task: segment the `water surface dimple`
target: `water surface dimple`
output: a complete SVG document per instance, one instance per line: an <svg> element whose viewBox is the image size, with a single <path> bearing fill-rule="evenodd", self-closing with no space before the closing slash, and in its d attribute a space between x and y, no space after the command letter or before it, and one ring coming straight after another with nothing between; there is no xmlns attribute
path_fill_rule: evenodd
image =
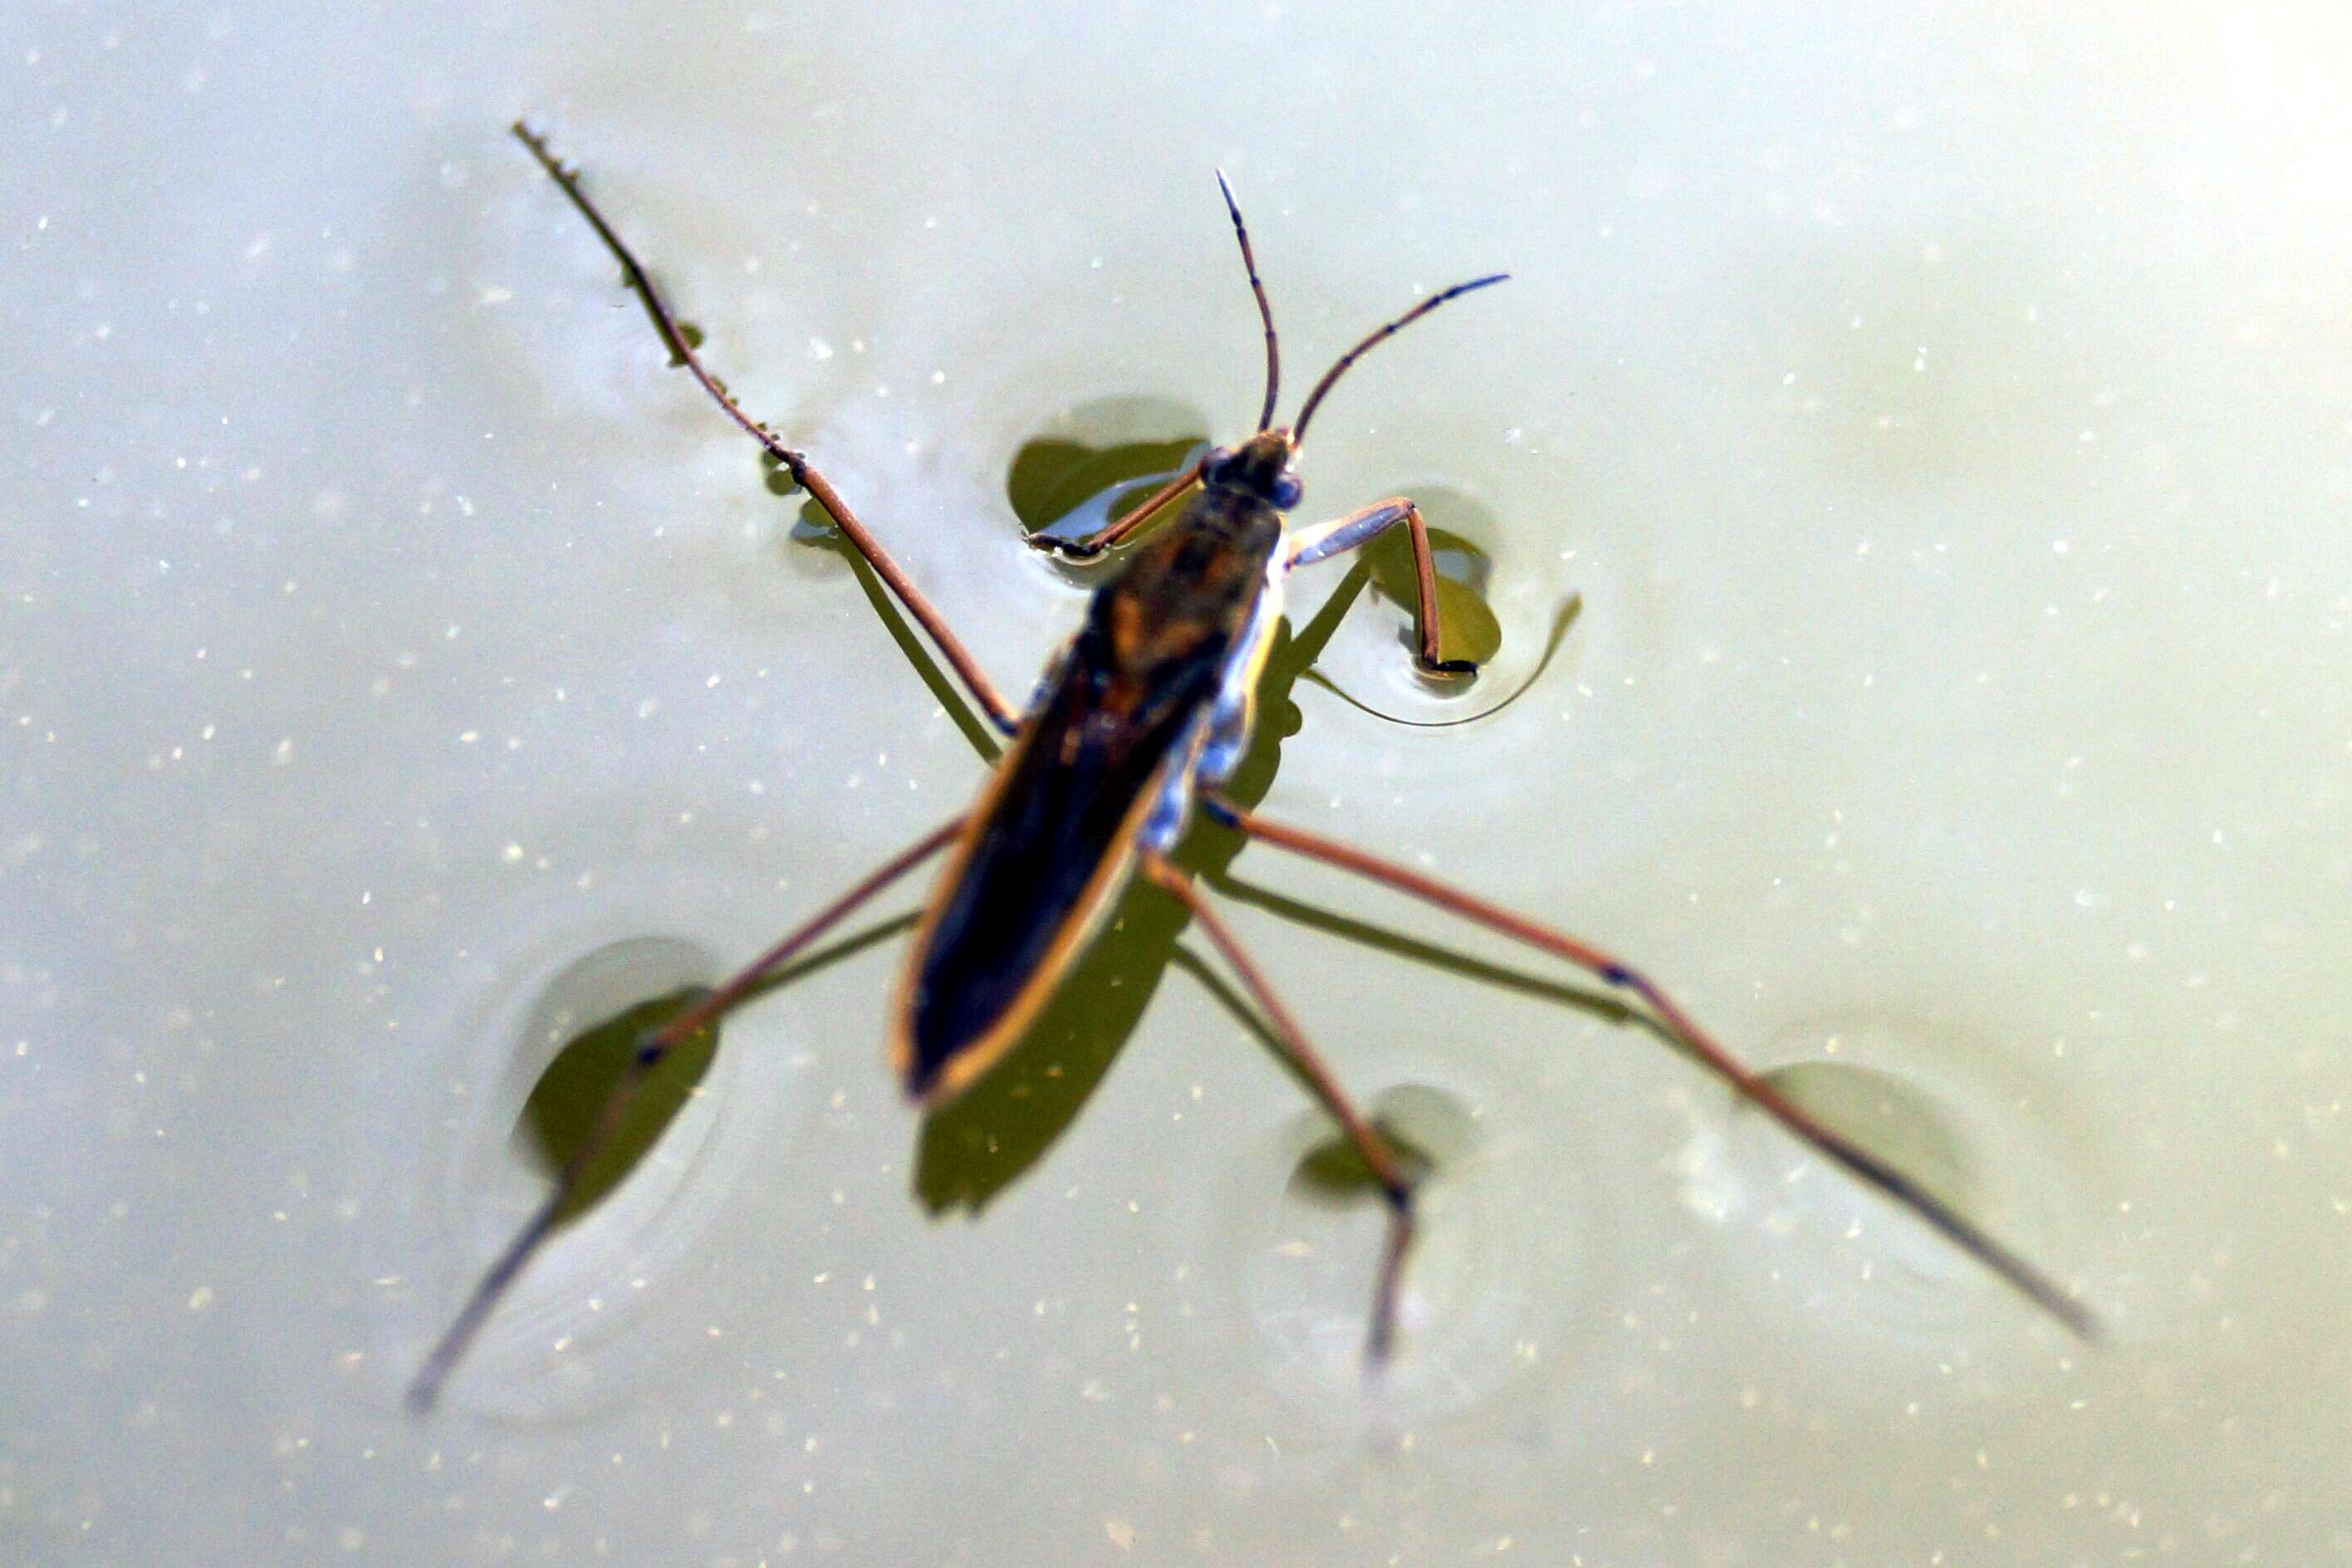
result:
<svg viewBox="0 0 2352 1568"><path fill-rule="evenodd" d="M1234 1162L1221 1195L1221 1269L1227 1271L1247 1355L1290 1417L1328 1436L1358 1428L1369 1414L1402 1425L1461 1416L1488 1405L1557 1349L1562 1318L1575 1310L1592 1264L1573 1205L1538 1203L1524 1144L1452 1089L1406 1084L1370 1100L1370 1116L1417 1173L1418 1232L1400 1289L1397 1348L1386 1367L1370 1375L1362 1356L1374 1282L1387 1232L1387 1209L1360 1157L1321 1111L1301 1110Z"/></svg>
<svg viewBox="0 0 2352 1568"><path fill-rule="evenodd" d="M1429 527L1441 636L1439 656L1442 661L1465 660L1485 667L1494 663L1504 645L1504 627L1486 600L1495 570L1491 556L1466 534L1434 520L1476 517L1480 524L1489 521L1483 509L1457 491L1433 490L1419 504ZM1415 613L1418 597L1417 574L1409 531L1394 527L1362 548L1376 593L1409 618ZM1398 643L1409 652L1417 651L1418 639L1410 626L1399 632Z"/></svg>
<svg viewBox="0 0 2352 1568"><path fill-rule="evenodd" d="M623 1087L644 1040L709 994L704 986L688 984L635 1003L587 1026L565 1043L532 1089L514 1134L527 1158L535 1158L551 1179L589 1153L557 1218L565 1225L592 1209L624 1181L661 1139L710 1067L719 1037L715 1025L696 1030L669 1050L635 1086L615 1123L593 1150L606 1107Z"/></svg>
<svg viewBox="0 0 2352 1568"><path fill-rule="evenodd" d="M1317 580L1332 582L1331 595L1371 590L1321 654L1315 679L1361 710L1409 724L1444 725L1467 721L1505 706L1538 677L1559 678L1559 660L1583 609L1581 595L1535 579L1517 581L1502 563L1503 542L1511 531L1489 506L1460 488L1432 482L1398 490L1414 500L1429 525L1435 576L1441 659L1471 661L1478 667L1474 678L1430 675L1418 662L1417 580L1409 531L1399 526L1376 538L1351 557L1306 570L1294 592L1294 605L1318 603ZM1326 515L1311 504L1305 517L1311 523Z"/></svg>
<svg viewBox="0 0 2352 1568"><path fill-rule="evenodd" d="M619 1349L631 1304L646 1294L700 1230L720 1184L708 1179L730 1111L729 1084L708 1095L700 1088L718 1060L716 1030L691 1035L654 1069L562 1211L563 1222L503 1298L449 1387L454 1401L509 1415L525 1415L581 1395L595 1365ZM479 1026L494 1043L503 1014L510 1055L481 1094L481 1105L456 1151L448 1188L461 1240L433 1311L436 1330L550 1192L557 1172L582 1152L646 1034L703 995L716 960L700 945L675 938L646 936L606 942L568 963L519 977L503 1006L493 999Z"/></svg>
<svg viewBox="0 0 2352 1568"><path fill-rule="evenodd" d="M2062 1280L2083 1265L2084 1223L2095 1198L2095 1152L2080 1130L2063 1127L2030 1095L2007 1087L1968 1042L1933 1041L1916 1029L1859 1023L1811 1034L1819 1056L1777 1067L1762 1075L1773 1088ZM1836 1325L1843 1343L1860 1342L1862 1329L1895 1342L2038 1317L1987 1269L1906 1211L1818 1156L1761 1113L1742 1106L1697 1128L1681 1158L1684 1199L1691 1208L1723 1222L1741 1255L1735 1267L1759 1296L1778 1297L1817 1324Z"/></svg>

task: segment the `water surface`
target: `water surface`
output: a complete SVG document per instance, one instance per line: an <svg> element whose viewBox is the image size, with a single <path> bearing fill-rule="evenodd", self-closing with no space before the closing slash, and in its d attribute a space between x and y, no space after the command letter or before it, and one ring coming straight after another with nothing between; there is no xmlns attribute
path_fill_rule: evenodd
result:
<svg viewBox="0 0 2352 1568"><path fill-rule="evenodd" d="M28 20L12 58L6 571L0 1066L0 1555L17 1562L1244 1562L1764 1564L2324 1561L2345 1549L2346 973L2347 334L2341 24L2187 8L2063 20L2012 8L1340 13L1305 8L889 15L692 3L341 17L100 6ZM926 1128L880 1061L903 893L859 943L739 1016L652 1154L548 1255L426 1426L396 1395L470 1274L537 1189L524 1107L568 1035L635 1003L708 983L971 795L984 740L862 578L671 369L584 229L503 130L526 109L583 164L749 404L809 447L1013 692L1075 623L1089 580L1022 545L1021 453L1231 438L1255 408L1259 341L1210 169L1245 201L1297 383L1414 293L1500 266L1516 274L1373 355L1318 418L1306 515L1421 495L1496 650L1466 693L1416 681L1392 559L1303 578L1247 785L1265 804L1619 946L1738 1046L2079 1284L2112 1331L2089 1352L1784 1142L1572 977L1328 870L1212 837L1191 853L1346 1081L1437 1170L1394 1376L1368 1392L1351 1363L1379 1224L1194 932L1147 894L1001 1081Z"/></svg>

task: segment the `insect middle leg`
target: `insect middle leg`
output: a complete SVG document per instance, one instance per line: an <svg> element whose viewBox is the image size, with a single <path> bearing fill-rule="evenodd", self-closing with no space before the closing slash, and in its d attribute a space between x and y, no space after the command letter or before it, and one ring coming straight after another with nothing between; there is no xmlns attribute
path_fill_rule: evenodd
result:
<svg viewBox="0 0 2352 1568"><path fill-rule="evenodd" d="M667 348L736 425L751 436L816 502L930 637L967 687L1002 731L1010 735L1017 727L1018 716L944 619L804 454L785 445L767 426L750 417L722 382L708 370L644 266L581 187L576 171L562 164L547 142L521 121L511 130L554 180L619 263L629 289L635 294Z"/></svg>
<svg viewBox="0 0 2352 1568"><path fill-rule="evenodd" d="M1904 1207L2086 1342L2099 1339L2100 1328L2096 1316L2049 1276L1894 1165L1853 1142L1781 1094L1768 1079L1716 1041L1654 983L1611 953L1489 901L1339 841L1258 816L1213 793L1202 802L1212 816L1251 837L1381 883L1562 959L1639 999L1686 1050L1737 1094L1827 1159Z"/></svg>
<svg viewBox="0 0 2352 1568"><path fill-rule="evenodd" d="M1418 664L1429 673L1450 675L1475 673L1475 661L1443 658L1434 562L1426 522L1412 500L1396 496L1335 520L1301 531L1294 537L1286 564L1293 568L1326 560L1363 545L1401 521L1410 532L1416 583L1416 623L1419 639Z"/></svg>
<svg viewBox="0 0 2352 1568"><path fill-rule="evenodd" d="M1141 858L1143 873L1182 902L1243 983L1269 1024L1289 1064L1337 1122L1379 1184L1390 1211L1390 1228L1379 1270L1365 1350L1367 1363L1376 1367L1385 1363L1392 1347L1398 1292L1402 1267L1415 1231L1414 1189L1403 1163L1368 1120L1357 1110L1264 974L1189 876L1154 852Z"/></svg>
<svg viewBox="0 0 2352 1568"><path fill-rule="evenodd" d="M552 1233L584 1173L604 1152L649 1077L672 1050L748 999L769 978L826 931L950 842L964 824L961 816L950 820L888 860L701 1000L643 1038L624 1076L614 1088L587 1134L564 1166L548 1197L485 1273L410 1386L406 1402L418 1413L431 1409L440 1389L502 1296Z"/></svg>

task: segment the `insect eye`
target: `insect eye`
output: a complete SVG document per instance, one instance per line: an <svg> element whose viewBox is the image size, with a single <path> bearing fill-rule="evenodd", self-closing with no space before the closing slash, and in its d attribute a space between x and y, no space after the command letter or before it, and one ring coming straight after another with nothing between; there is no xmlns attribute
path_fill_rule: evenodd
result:
<svg viewBox="0 0 2352 1568"><path fill-rule="evenodd" d="M1292 475L1285 474L1276 480L1270 498L1273 505L1279 510L1289 510L1298 505L1303 496L1303 487L1299 479Z"/></svg>
<svg viewBox="0 0 2352 1568"><path fill-rule="evenodd" d="M1230 449L1217 448L1211 451L1202 461L1201 474L1203 481L1212 485L1228 481L1234 455Z"/></svg>

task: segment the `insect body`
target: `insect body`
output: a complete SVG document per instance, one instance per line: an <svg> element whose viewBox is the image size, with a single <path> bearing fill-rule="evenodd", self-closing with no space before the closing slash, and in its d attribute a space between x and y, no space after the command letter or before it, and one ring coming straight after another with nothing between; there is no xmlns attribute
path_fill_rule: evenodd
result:
<svg viewBox="0 0 2352 1568"><path fill-rule="evenodd" d="M519 135L609 247L671 353L820 505L921 626L1012 742L969 814L933 829L641 1045L635 1064L541 1208L487 1272L412 1385L412 1403L426 1406L502 1292L554 1226L568 1197L649 1069L679 1043L736 1005L832 926L933 854L950 849L945 869L919 925L891 1011L892 1064L912 1100L935 1108L984 1075L1033 1020L1116 895L1138 870L1181 902L1242 981L1293 1069L1332 1115L1379 1184L1391 1214L1366 1339L1367 1359L1378 1364L1391 1349L1398 1279L1414 1232L1413 1192L1402 1162L1354 1107L1283 1002L1189 875L1169 858L1197 807L1262 842L1346 868L1548 952L1636 997L1663 1028L1737 1093L1836 1163L1905 1205L2077 1333L2093 1333L2093 1318L2057 1285L1900 1172L1815 1120L1715 1042L1654 983L1602 950L1347 845L1261 817L1218 795L1248 742L1255 685L1276 633L1288 572L1351 550L1396 525L1409 530L1415 568L1420 664L1435 677L1469 673L1441 659L1434 570L1425 522L1412 500L1396 497L1294 534L1283 517L1302 499L1296 461L1311 416L1341 375L1370 347L1450 300L1504 279L1496 274L1445 289L1376 331L1339 359L1311 391L1290 428L1273 424L1279 386L1279 344L1246 231L1228 187L1224 195L1265 329L1267 384L1255 433L1236 446L1211 453L1122 518L1066 549L1096 555L1191 493L1173 522L1138 549L1094 595L1080 630L1054 662L1025 715L1014 713L933 608L809 460L748 416L702 363L641 265L542 142L520 123Z"/></svg>
<svg viewBox="0 0 2352 1568"><path fill-rule="evenodd" d="M1084 627L1044 682L1039 700L975 811L917 936L898 999L893 1060L911 1095L923 1101L966 1087L1020 1036L1141 853L1159 880L1189 818L1196 788L1223 784L1246 748L1255 687L1281 614L1283 581L1293 566L1343 552L1402 521L1414 543L1423 665L1435 675L1470 674L1471 666L1440 660L1433 567L1424 522L1410 500L1383 501L1293 541L1282 519L1304 496L1295 465L1300 438L1318 404L1358 356L1406 324L1454 297L1506 279L1494 274L1447 289L1379 330L1339 360L1306 401L1295 430L1272 426L1279 389L1279 342L1238 206L1218 175L1265 326L1268 374L1257 432L1237 447L1217 451L1076 551L1089 555L1134 529L1193 478L1202 488L1167 532L1142 548L1094 597Z"/></svg>
<svg viewBox="0 0 2352 1568"><path fill-rule="evenodd" d="M1250 693L1278 615L1281 588L1276 552L1286 538L1278 515L1255 494L1213 480L1176 525L1151 542L1092 601L1085 625L1047 678L1037 703L987 787L915 939L896 1009L894 1061L910 1093L922 1100L956 1092L986 1069L1022 1032L1130 870L1135 853L1165 854L1183 831L1195 784L1222 784L1246 741Z"/></svg>

